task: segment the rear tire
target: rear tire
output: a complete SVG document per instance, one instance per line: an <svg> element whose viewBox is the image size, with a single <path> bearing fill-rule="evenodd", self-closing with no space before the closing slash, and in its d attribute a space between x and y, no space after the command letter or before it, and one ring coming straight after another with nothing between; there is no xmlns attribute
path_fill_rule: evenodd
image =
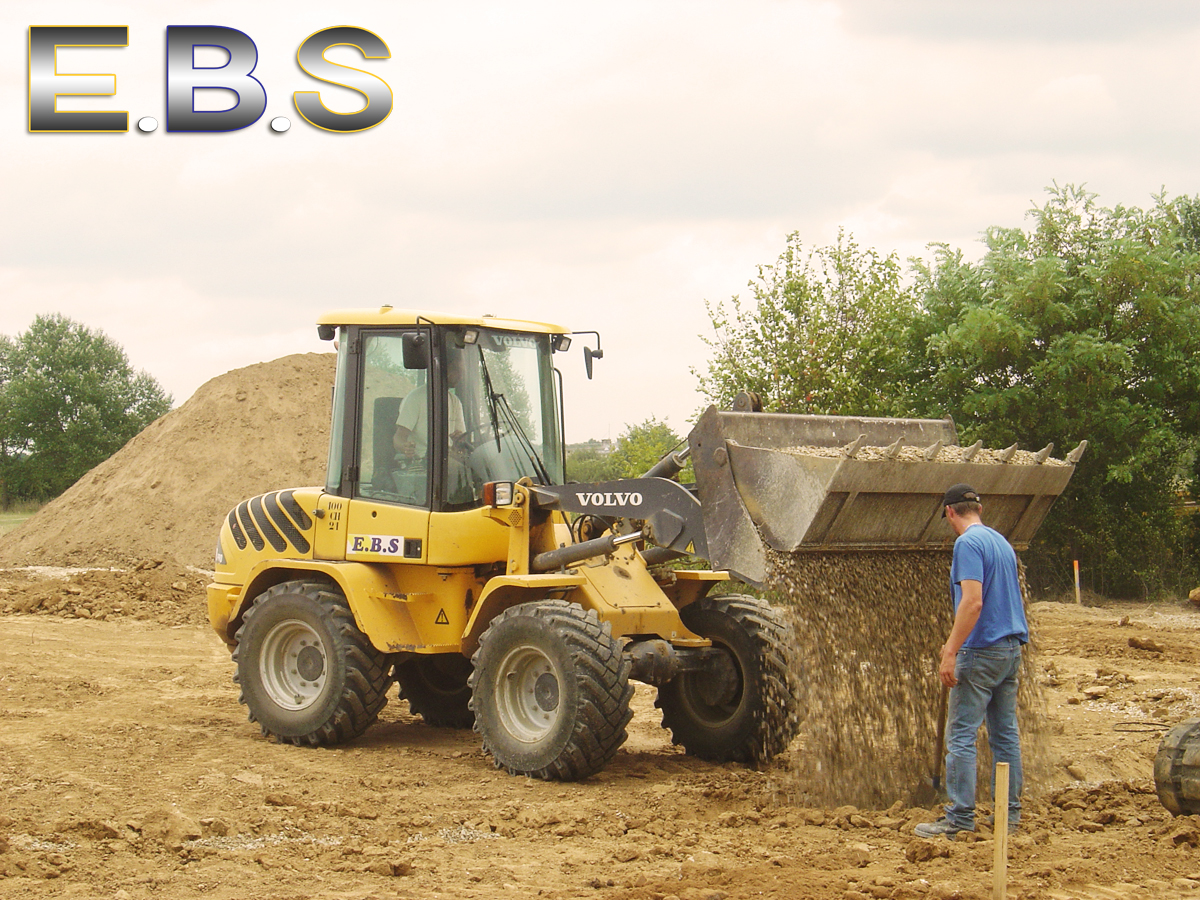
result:
<svg viewBox="0 0 1200 900"><path fill-rule="evenodd" d="M793 641L791 630L779 613L766 602L750 596L734 595L701 599L681 610L681 619L690 630L707 638L727 654L722 664L701 672L683 672L659 689L655 705L663 711L662 726L671 731L673 743L682 745L688 754L717 762L734 761L753 764L766 761L785 750L798 729L797 681L791 666Z"/></svg>
<svg viewBox="0 0 1200 900"><path fill-rule="evenodd" d="M1200 773L1200 718L1193 718L1184 721L1170 729L1161 741L1154 763L1154 772L1157 794L1163 806L1175 816L1190 815L1200 815L1200 794L1197 790Z"/></svg>
<svg viewBox="0 0 1200 900"><path fill-rule="evenodd" d="M387 702L386 693L392 681L389 656L373 647L357 627L344 595L336 586L327 582L290 581L271 587L255 599L236 634L237 646L232 656L238 667L234 679L241 687L240 701L248 707L250 721L259 723L263 734L282 742L312 746L342 743L363 734Z"/></svg>
<svg viewBox="0 0 1200 900"><path fill-rule="evenodd" d="M436 727L469 728L474 724L474 714L470 708L471 689L468 682L472 669L470 660L458 654L440 654L429 656L415 656L397 665L395 671L400 688L400 697L408 701L412 713L421 716L428 725Z"/></svg>
<svg viewBox="0 0 1200 900"><path fill-rule="evenodd" d="M631 665L607 623L601 623L595 612L563 601L541 601L515 606L498 615L484 632L472 661L470 706L475 715L475 728L499 769L550 780L577 780L596 773L610 762L626 739L633 688L628 682Z"/></svg>

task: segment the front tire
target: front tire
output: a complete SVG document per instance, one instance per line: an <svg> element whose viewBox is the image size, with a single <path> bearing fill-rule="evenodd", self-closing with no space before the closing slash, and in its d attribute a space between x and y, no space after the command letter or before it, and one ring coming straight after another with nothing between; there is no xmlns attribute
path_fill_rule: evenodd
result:
<svg viewBox="0 0 1200 900"><path fill-rule="evenodd" d="M515 606L498 615L484 632L472 661L470 706L475 716L475 728L499 769L550 780L577 780L596 773L610 762L626 739L633 689L629 682L630 663L607 623L601 623L596 613L563 601L541 601Z"/></svg>
<svg viewBox="0 0 1200 900"><path fill-rule="evenodd" d="M386 703L391 680L389 656L376 649L357 627L344 595L335 585L325 582L290 581L271 587L255 599L236 634L237 646L232 656L238 667L234 679L241 687L240 701L248 707L250 721L259 723L263 734L282 742L311 746L337 744L360 736L375 720Z"/></svg>
<svg viewBox="0 0 1200 900"><path fill-rule="evenodd" d="M791 629L777 611L766 602L750 596L732 595L702 599L682 609L681 618L690 630L710 639L725 655L706 671L682 673L659 689L655 705L663 711L662 726L671 731L673 743L682 745L688 754L716 762L734 761L753 764L769 760L787 748L798 729L797 679L791 667L793 643Z"/></svg>
<svg viewBox="0 0 1200 900"><path fill-rule="evenodd" d="M396 666L396 678L400 687L400 697L408 701L412 713L421 716L428 725L436 727L469 728L474 724L474 715L469 706L471 690L468 682L472 668L469 660L458 654L439 654L431 656L416 656Z"/></svg>

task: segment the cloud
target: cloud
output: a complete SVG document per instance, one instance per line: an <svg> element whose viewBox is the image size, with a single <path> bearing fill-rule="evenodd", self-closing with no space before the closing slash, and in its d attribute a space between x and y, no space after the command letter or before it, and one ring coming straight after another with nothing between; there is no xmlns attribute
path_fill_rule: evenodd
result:
<svg viewBox="0 0 1200 900"><path fill-rule="evenodd" d="M973 41L996 44L1072 44L1090 42L1126 42L1131 38L1168 36L1184 29L1194 30L1200 26L1200 8L1170 0L1142 0L1136 4L1118 0L1006 0L1002 3L979 0L906 0L901 4L888 0L846 0L838 5L847 29L855 33L911 36L937 43L948 41Z"/></svg>
<svg viewBox="0 0 1200 900"><path fill-rule="evenodd" d="M129 23L130 47L63 59L118 74L118 97L95 101L164 120L163 45L166 25L204 21L240 28L253 37L270 102L263 122L230 134L31 135L24 133L25 58L16 52L0 61L1 144L9 170L0 197L10 214L0 221L0 333L20 331L37 312L60 311L110 333L181 400L208 377L273 355L319 349L311 324L323 309L381 304L541 319L603 332L605 357L588 383L579 358L565 358L570 437L617 435L625 425L657 415L680 429L700 402L690 370L706 360L704 304L742 291L759 264L772 263L793 230L809 245L829 243L844 226L864 245L912 256L936 240L978 251L978 236L990 225L1017 225L1048 183L1085 182L1107 203L1144 203L1163 185L1176 194L1199 191L1196 49L1200 12L1185 4L860 2L626 0L612 3L360 2L339 16L384 38L393 57L359 64L389 82L395 106L384 124L360 134L332 135L301 122L290 96L315 84L296 66L295 49L305 37L333 23L325 3L94 3L20 0L0 10L0 24L14 43L34 21ZM275 114L293 118L290 132L275 136L264 123ZM354 50L339 47L330 55L353 64Z"/></svg>

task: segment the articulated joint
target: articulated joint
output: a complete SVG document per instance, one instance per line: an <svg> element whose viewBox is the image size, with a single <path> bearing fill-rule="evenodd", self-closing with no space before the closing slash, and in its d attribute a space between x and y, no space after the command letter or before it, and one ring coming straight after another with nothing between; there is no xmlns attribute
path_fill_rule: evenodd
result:
<svg viewBox="0 0 1200 900"><path fill-rule="evenodd" d="M724 664L728 662L728 653L718 648L677 648L662 639L650 639L629 644L625 651L632 664L630 678L657 686L665 684L685 671L694 672L707 671L714 675L723 675Z"/></svg>

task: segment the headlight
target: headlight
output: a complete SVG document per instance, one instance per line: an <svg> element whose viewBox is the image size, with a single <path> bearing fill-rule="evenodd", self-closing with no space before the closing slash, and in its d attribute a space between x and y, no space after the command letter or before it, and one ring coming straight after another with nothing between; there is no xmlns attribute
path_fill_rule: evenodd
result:
<svg viewBox="0 0 1200 900"><path fill-rule="evenodd" d="M507 506L512 504L514 493L514 482L488 482L483 485L483 500L485 504L494 507Z"/></svg>

